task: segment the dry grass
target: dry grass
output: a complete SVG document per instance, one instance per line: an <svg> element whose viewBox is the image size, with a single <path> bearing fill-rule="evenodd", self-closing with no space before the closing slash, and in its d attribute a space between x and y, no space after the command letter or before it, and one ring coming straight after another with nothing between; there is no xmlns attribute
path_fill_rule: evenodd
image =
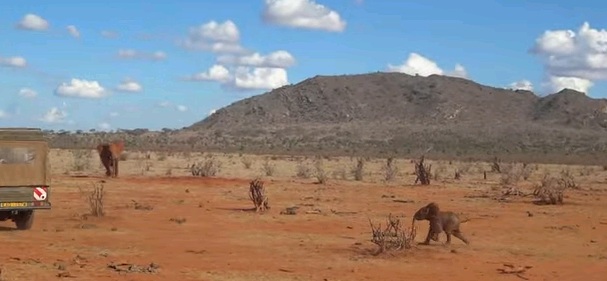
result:
<svg viewBox="0 0 607 281"><path fill-rule="evenodd" d="M41 212L33 230L25 235L4 234L10 241L3 250L6 256L27 259L35 256L42 262L29 264L7 258L2 267L8 267L8 280L52 280L56 273L51 264L58 259L69 260L68 251L89 257L88 266L71 266L68 271L78 278L109 281L119 276L103 273L109 260L156 262L163 266L163 276L129 276L149 280L236 280L228 274L242 274L240 280L362 280L381 275L383 280L399 280L406 276L418 280L479 280L495 276L495 262L516 261L533 265L533 279L559 278L572 281L579 273L579 268L585 268L586 280L600 280L598 273L603 271L604 250L600 241L606 241L607 215L605 185L607 174L600 166L587 168L593 172L579 178L583 166L534 165L528 181L519 180L516 187L521 191L532 191L534 183L541 181L543 172L560 177L561 173L578 176L564 195L565 204L557 207L542 207L531 205L533 198L525 196L509 196L510 204L498 203L493 196L473 196L501 188L502 174L490 172L490 163L427 160L428 166L443 167L445 176L424 187L414 186L414 163L402 158L394 160L393 165L403 172L386 185L386 158L368 158L364 164L364 181L357 181L349 173L356 160L345 157L313 158L286 156L190 153L165 153L166 158L161 161L155 152L130 152L121 165L121 177L106 179L98 158L92 157L90 166L75 176L62 174L72 167L72 153L65 150L51 150L54 208L52 212ZM471 247L455 241L451 246L416 246L405 255L368 256L380 245L373 243L373 232L369 227L369 220L382 223L375 240L386 249L406 249L409 232L398 223L399 232L392 230L395 218L387 215L396 212L405 222L421 204L430 199L444 203L446 208L473 218L462 226L472 241ZM75 188L90 185L88 176L105 179L108 194L103 200L104 218L88 218L95 229L74 228L73 213L89 212L89 200L82 200ZM249 180L260 176L260 168L265 161L275 167L273 176L265 182L273 208L260 217L241 210L252 205L247 195ZM203 163L213 159L223 164L213 177L199 178L191 174L190 163ZM451 179L457 168L471 166L458 182ZM333 176L325 186L314 185L317 175ZM281 210L297 206L297 212L291 216L280 216ZM297 174L303 165L311 179L302 179ZM151 162L152 168L141 177L142 163ZM247 170L241 160L245 157L256 164ZM419 224L416 232L425 234L428 224ZM31 240L35 240L46 247L31 247ZM322 173L315 173L316 163L322 163ZM584 243L584 253L580 254L580 243ZM487 180L483 179L483 171L487 171ZM172 177L164 176L169 169Z"/></svg>

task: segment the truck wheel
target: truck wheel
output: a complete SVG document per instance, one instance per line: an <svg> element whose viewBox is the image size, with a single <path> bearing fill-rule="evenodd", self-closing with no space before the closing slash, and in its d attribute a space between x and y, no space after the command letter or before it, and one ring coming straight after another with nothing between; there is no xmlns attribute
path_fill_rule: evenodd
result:
<svg viewBox="0 0 607 281"><path fill-rule="evenodd" d="M29 230L32 226L34 217L34 213L33 209L28 211L21 211L14 217L14 221L18 230Z"/></svg>

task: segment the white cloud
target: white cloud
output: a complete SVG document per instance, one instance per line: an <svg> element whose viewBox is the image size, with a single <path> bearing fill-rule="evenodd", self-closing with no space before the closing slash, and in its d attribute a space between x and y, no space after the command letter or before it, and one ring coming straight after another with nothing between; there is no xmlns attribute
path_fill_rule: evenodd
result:
<svg viewBox="0 0 607 281"><path fill-rule="evenodd" d="M80 33L77 28L73 25L70 25L66 27L66 28L71 36L75 38L79 38L80 37Z"/></svg>
<svg viewBox="0 0 607 281"><path fill-rule="evenodd" d="M169 107L173 104L168 101L162 101L158 103L158 106L166 108L167 107Z"/></svg>
<svg viewBox="0 0 607 281"><path fill-rule="evenodd" d="M209 68L206 72L197 73L187 78L187 80L198 81L214 81L224 83L231 79L231 75L229 71L225 66L216 64Z"/></svg>
<svg viewBox="0 0 607 281"><path fill-rule="evenodd" d="M15 57L0 58L0 66L19 68L21 68L27 66L27 62L25 58L19 56L15 56Z"/></svg>
<svg viewBox="0 0 607 281"><path fill-rule="evenodd" d="M345 30L347 24L336 11L332 10L325 6L317 3L313 0L265 0L265 6L262 17L265 21L276 24L281 25L299 28L322 30L332 32L340 32Z"/></svg>
<svg viewBox="0 0 607 281"><path fill-rule="evenodd" d="M387 70L390 72L398 72L405 73L411 75L429 76L434 74L439 75L445 75L445 71L439 67L437 63L417 53L410 53L407 59L400 65L396 65L388 64ZM467 72L463 66L457 63L453 71L446 75L457 77L467 77Z"/></svg>
<svg viewBox="0 0 607 281"><path fill-rule="evenodd" d="M110 112L109 115L111 117L118 117L119 115L119 113L117 112Z"/></svg>
<svg viewBox="0 0 607 281"><path fill-rule="evenodd" d="M558 92L566 88L578 91L584 93L588 93L588 90L595 84L591 81L586 79L574 77L565 77L551 76L544 82L543 86L553 93Z"/></svg>
<svg viewBox="0 0 607 281"><path fill-rule="evenodd" d="M595 80L607 80L607 30L591 28L589 22L584 22L576 32L572 30L547 30L537 38L531 51L541 58L547 73L548 79L547 83L556 83L548 87L553 89L560 88L563 84L572 85L580 89L588 90L595 83L588 83Z"/></svg>
<svg viewBox="0 0 607 281"><path fill-rule="evenodd" d="M446 75L450 76L463 78L467 78L468 76L467 70L460 64L456 64L454 70L448 74Z"/></svg>
<svg viewBox="0 0 607 281"><path fill-rule="evenodd" d="M0 119L3 119L8 117L9 116L5 111L1 110L0 111Z"/></svg>
<svg viewBox="0 0 607 281"><path fill-rule="evenodd" d="M217 109L211 109L208 114L208 116L212 115L216 113Z"/></svg>
<svg viewBox="0 0 607 281"><path fill-rule="evenodd" d="M208 51L216 53L245 53L248 51L239 44L240 36L240 31L234 22L230 20L227 20L222 23L212 21L189 29L188 37L180 42L180 45L188 49Z"/></svg>
<svg viewBox="0 0 607 281"><path fill-rule="evenodd" d="M105 31L101 31L101 35L106 38L113 39L118 37L118 33L116 32L104 30Z"/></svg>
<svg viewBox="0 0 607 281"><path fill-rule="evenodd" d="M21 88L19 91L19 96L26 98L33 98L37 97L38 93L35 91L29 88Z"/></svg>
<svg viewBox="0 0 607 281"><path fill-rule="evenodd" d="M167 58L167 54L164 52L160 51L156 51L151 54L151 58L155 60L163 60Z"/></svg>
<svg viewBox="0 0 607 281"><path fill-rule="evenodd" d="M116 90L126 92L141 92L143 89L141 85L137 82L133 80L129 79L124 79L116 88Z"/></svg>
<svg viewBox="0 0 607 281"><path fill-rule="evenodd" d="M187 111L188 109L189 108L183 105L177 105L176 108L178 111L183 112Z"/></svg>
<svg viewBox="0 0 607 281"><path fill-rule="evenodd" d="M33 14L26 14L17 25L17 28L26 30L43 31L48 29L49 25L48 21L41 17L37 15Z"/></svg>
<svg viewBox="0 0 607 281"><path fill-rule="evenodd" d="M533 84L528 80L524 79L519 81L514 82L509 85L509 88L513 90L520 90L533 91Z"/></svg>
<svg viewBox="0 0 607 281"><path fill-rule="evenodd" d="M39 120L46 123L61 123L65 122L65 118L68 116L67 112L56 107L52 107L49 111L44 114Z"/></svg>
<svg viewBox="0 0 607 281"><path fill-rule="evenodd" d="M284 68L272 67L251 67L239 66L233 69L234 74L231 74L230 70L223 65L215 64L209 70L189 76L185 80L196 81L213 81L243 89L274 89L288 84L287 72Z"/></svg>
<svg viewBox="0 0 607 281"><path fill-rule="evenodd" d="M102 122L98 124L98 128L102 130L109 130L111 129L111 125L109 123L105 122Z"/></svg>
<svg viewBox="0 0 607 281"><path fill-rule="evenodd" d="M72 78L68 84L64 82L57 87L54 93L59 96L66 97L86 98L95 99L105 97L107 93L105 89L96 81L91 81Z"/></svg>
<svg viewBox="0 0 607 281"><path fill-rule="evenodd" d="M165 53L161 51L149 52L151 53L146 52L138 51L131 49L120 49L117 54L118 57L124 59L142 59L155 60L157 61L166 59L167 57L166 53Z"/></svg>
<svg viewBox="0 0 607 281"><path fill-rule="evenodd" d="M244 66L266 67L270 67L287 68L293 66L296 62L295 58L288 52L283 50L279 50L271 53L265 56L258 53L254 53L249 55L238 56L232 55L223 55L218 57L217 60L219 63L228 64L232 64Z"/></svg>
<svg viewBox="0 0 607 281"><path fill-rule="evenodd" d="M288 84L287 71L282 68L270 68L260 67L256 68L244 67L238 67L235 72L235 76L233 82L235 87L243 89L273 89L281 87Z"/></svg>

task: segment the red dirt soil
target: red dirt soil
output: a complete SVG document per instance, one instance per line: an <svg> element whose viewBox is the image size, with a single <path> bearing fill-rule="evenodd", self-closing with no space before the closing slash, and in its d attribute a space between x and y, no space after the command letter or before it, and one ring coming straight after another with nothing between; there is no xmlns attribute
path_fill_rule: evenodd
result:
<svg viewBox="0 0 607 281"><path fill-rule="evenodd" d="M37 211L33 229L26 231L13 231L14 225L11 221L0 223L0 236L3 241L0 280L56 280L58 275L71 276L76 280L383 280L523 280L605 280L607 269L607 194L602 190L571 191L563 206L539 206L532 204L529 197L515 198L506 202L499 202L490 198L470 198L465 195L479 194L475 190L447 184L426 186L387 186L378 184L331 181L326 186L298 180L265 180L271 209L263 215L242 210L254 207L248 197L248 180L235 179L178 177L162 177L78 178L58 175L53 182L52 211ZM375 222L384 222L389 213L401 217L408 227L413 212L431 201L439 203L441 209L455 211L471 219L460 227L472 244L466 245L454 237L451 245L442 245L446 238L442 233L439 242L432 242L430 246L417 245L408 252L374 256L370 254L376 247L370 240L371 236L368 218ZM86 197L93 183L105 180L105 217L97 218L85 215L89 212ZM121 273L107 267L112 262L146 266L152 263L159 265L158 273ZM531 267L519 276L497 272L507 263ZM428 223L418 221L417 243L424 240ZM300 206L296 215L281 215L280 211L294 205ZM132 199L142 205L154 206L152 210L134 209ZM314 209L320 210L321 214L305 214ZM395 202L396 199L412 200L412 203Z"/></svg>

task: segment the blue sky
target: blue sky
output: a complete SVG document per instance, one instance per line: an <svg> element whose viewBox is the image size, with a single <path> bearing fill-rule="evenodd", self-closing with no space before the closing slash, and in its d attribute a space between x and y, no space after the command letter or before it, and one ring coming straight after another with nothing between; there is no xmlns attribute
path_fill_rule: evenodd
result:
<svg viewBox="0 0 607 281"><path fill-rule="evenodd" d="M380 71L397 71L423 75L438 74L465 77L483 84L500 87L529 88L542 95L567 87L587 92L591 97L607 97L603 80L607 78L607 39L605 5L598 2L492 0L474 1L304 0L146 1L75 1L55 0L50 4L30 0L0 1L0 126L27 126L67 130L84 129L181 128L207 117L210 112L248 96L260 94L285 84L294 84L313 76L362 73Z"/></svg>

